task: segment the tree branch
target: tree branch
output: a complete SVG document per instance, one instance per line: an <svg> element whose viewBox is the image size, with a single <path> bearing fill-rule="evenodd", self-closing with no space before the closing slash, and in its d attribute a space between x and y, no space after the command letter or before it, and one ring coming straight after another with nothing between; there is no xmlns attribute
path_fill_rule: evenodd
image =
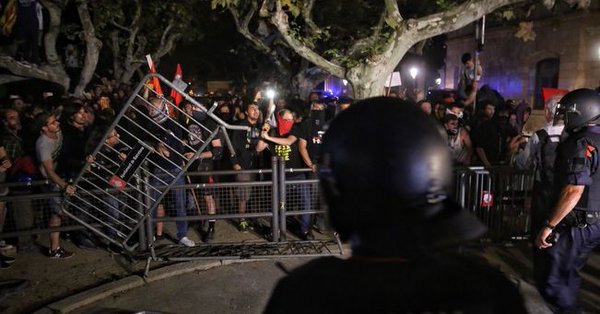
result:
<svg viewBox="0 0 600 314"><path fill-rule="evenodd" d="M175 24L175 20L172 18L171 18L161 37L160 44L160 46L165 46L170 32L173 28Z"/></svg>
<svg viewBox="0 0 600 314"><path fill-rule="evenodd" d="M289 69L288 64L283 61L279 56L277 52L267 45L257 36L250 32L249 28L249 24L255 12L257 7L253 1L251 8L247 12L243 19L240 19L240 13L238 9L231 6L228 8L233 17L238 32L248 39L255 49L269 56L282 73L289 74Z"/></svg>
<svg viewBox="0 0 600 314"><path fill-rule="evenodd" d="M281 1L277 0L275 13L272 17L272 21L288 44L295 52L304 58L320 67L326 71L338 77L344 77L345 71L343 67L324 58L306 45L292 36L290 29L287 15L282 8Z"/></svg>
<svg viewBox="0 0 600 314"><path fill-rule="evenodd" d="M348 56L354 56L360 53L363 49L365 47L371 46L384 39L380 38L381 32L383 28L387 18L388 18L389 12L386 7L384 8L377 23L374 27L371 36L365 37L366 38L357 39L348 50Z"/></svg>
<svg viewBox="0 0 600 314"><path fill-rule="evenodd" d="M122 66L120 60L121 60L120 55L120 47L118 35L118 30L112 30L110 33L110 39L109 44L108 44L113 55L113 67L114 77L119 79L122 73Z"/></svg>
<svg viewBox="0 0 600 314"><path fill-rule="evenodd" d="M132 31L128 28L120 24L113 19L112 19L110 23L117 28L128 33Z"/></svg>
<svg viewBox="0 0 600 314"><path fill-rule="evenodd" d="M445 11L429 15L418 19L398 20L396 21L402 21L396 28L395 34L388 39L384 46L381 53L373 57L377 61L385 63L385 71L390 72L404 55L414 44L432 37L459 29L480 18L484 15L497 9L504 6L521 2L525 0L470 0ZM386 0L386 10L398 18L402 17L395 13L397 6L395 8L392 0Z"/></svg>
<svg viewBox="0 0 600 314"><path fill-rule="evenodd" d="M164 41L164 45L161 39L161 44L158 48L157 50L152 56L156 63L162 57L168 53L174 48L175 44L175 42L181 38L183 34L179 33L175 33L168 36L168 38Z"/></svg>
<svg viewBox="0 0 600 314"><path fill-rule="evenodd" d="M402 16L399 11L398 5L396 0L385 0L385 13L386 17L385 19L388 24L389 25L394 28L396 28L403 23L404 20Z"/></svg>
<svg viewBox="0 0 600 314"><path fill-rule="evenodd" d="M57 83L63 87L67 92L69 85L69 76L65 72L61 65L57 66L33 66L21 63L9 56L0 56L0 68L4 68L16 75L30 78L34 78Z"/></svg>
<svg viewBox="0 0 600 314"><path fill-rule="evenodd" d="M480 18L484 15L501 7L525 1L523 0L470 0L449 10L427 16L414 20L407 20L406 29L415 35L415 43L441 34L450 32L459 29Z"/></svg>
<svg viewBox="0 0 600 314"><path fill-rule="evenodd" d="M146 38L142 36L141 35L138 39L138 46L134 55L133 55L128 59L128 63L132 63L143 62L141 63L147 62L145 58L142 58L146 55L145 49L147 42Z"/></svg>
<svg viewBox="0 0 600 314"><path fill-rule="evenodd" d="M316 35L321 33L321 31L317 25L314 22L312 18L312 10L314 6L314 0L307 0L303 2L302 9L302 15L304 18L305 25L307 28L307 32L312 35Z"/></svg>
<svg viewBox="0 0 600 314"><path fill-rule="evenodd" d="M40 0L43 6L48 10L49 16L49 22L48 29L44 37L44 50L48 63L53 66L62 65L61 59L56 50L56 41L60 32L63 8L66 2L60 1L59 2L47 0Z"/></svg>
<svg viewBox="0 0 600 314"><path fill-rule="evenodd" d="M87 85L90 81L96 69L102 44L102 42L96 37L95 28L91 18L88 6L86 0L79 0L77 3L77 9L83 29L83 35L86 46L86 51L84 61L84 65L81 71L80 80L75 88L74 93L77 96L81 96L83 93Z"/></svg>

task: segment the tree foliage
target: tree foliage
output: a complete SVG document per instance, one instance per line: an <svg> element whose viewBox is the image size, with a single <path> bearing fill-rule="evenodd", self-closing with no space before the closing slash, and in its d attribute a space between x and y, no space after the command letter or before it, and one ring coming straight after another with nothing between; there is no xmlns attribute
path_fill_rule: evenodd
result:
<svg viewBox="0 0 600 314"><path fill-rule="evenodd" d="M94 23L99 32L99 36L107 45L111 51L115 76L119 82L129 82L132 76L145 61L144 55L151 54L155 63L159 62L161 58L175 49L177 42L184 40L196 40L203 34L196 25L196 8L199 0L162 1L158 0L119 0L117 1L93 1Z"/></svg>
<svg viewBox="0 0 600 314"><path fill-rule="evenodd" d="M62 37L78 46L85 45L84 62L79 81L75 90L76 95L81 94L96 70L99 58L104 57L112 60L114 72L120 82L128 82L137 69L145 62L144 55L151 54L156 63L162 57L175 49L177 42L184 40L196 40L202 35L200 28L194 27L197 20L197 4L203 0L183 0L173 1L151 0L119 0L103 1L81 0L39 0L48 12L48 26L44 35L44 52L46 63L32 67L9 56L0 56L0 66L17 75L52 81L68 88L70 79L65 70L61 55L57 52L63 47L58 46ZM109 56L100 47L109 47ZM78 14L64 14L72 11Z"/></svg>

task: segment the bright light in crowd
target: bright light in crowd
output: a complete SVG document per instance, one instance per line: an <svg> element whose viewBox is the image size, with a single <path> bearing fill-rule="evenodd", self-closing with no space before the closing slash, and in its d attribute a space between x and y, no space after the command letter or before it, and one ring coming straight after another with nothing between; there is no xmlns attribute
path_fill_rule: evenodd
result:
<svg viewBox="0 0 600 314"><path fill-rule="evenodd" d="M271 89L270 89L266 91L266 95L269 99L273 99L275 96L275 91Z"/></svg>
<svg viewBox="0 0 600 314"><path fill-rule="evenodd" d="M346 79L343 79L342 81L344 86L347 86L348 82Z"/></svg>
<svg viewBox="0 0 600 314"><path fill-rule="evenodd" d="M416 79L417 76L419 71L418 68L414 67L411 67L409 71L410 75L413 80Z"/></svg>
<svg viewBox="0 0 600 314"><path fill-rule="evenodd" d="M435 80L435 84L438 86L441 85L442 81L441 78L436 78Z"/></svg>

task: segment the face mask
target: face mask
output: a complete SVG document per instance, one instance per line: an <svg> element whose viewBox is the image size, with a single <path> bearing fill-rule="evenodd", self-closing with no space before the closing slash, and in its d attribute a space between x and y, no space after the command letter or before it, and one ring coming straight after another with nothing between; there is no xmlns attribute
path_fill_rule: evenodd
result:
<svg viewBox="0 0 600 314"><path fill-rule="evenodd" d="M233 117L231 113L227 112L227 113L220 112L216 115L225 122L229 124L231 124L233 121Z"/></svg>
<svg viewBox="0 0 600 314"><path fill-rule="evenodd" d="M322 123L325 119L325 110L311 110L310 115L313 121L313 124L317 126L321 125Z"/></svg>
<svg viewBox="0 0 600 314"><path fill-rule="evenodd" d="M276 116L278 128L278 132L280 136L283 136L289 133L293 125L294 121L292 120L284 120L281 116L277 115Z"/></svg>

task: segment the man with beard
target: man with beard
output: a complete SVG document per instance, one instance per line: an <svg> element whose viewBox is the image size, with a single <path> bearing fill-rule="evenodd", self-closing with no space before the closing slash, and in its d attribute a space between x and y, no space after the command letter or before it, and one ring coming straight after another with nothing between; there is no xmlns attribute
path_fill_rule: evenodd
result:
<svg viewBox="0 0 600 314"><path fill-rule="evenodd" d="M460 126L459 119L455 114L446 114L443 120L445 131L446 129L448 145L455 165L468 167L470 165L472 154L472 146L469 134L467 130Z"/></svg>
<svg viewBox="0 0 600 314"><path fill-rule="evenodd" d="M507 138L508 138L506 132L508 124L508 116L509 112L504 108L499 108L493 117L484 121L476 128L472 131L472 138L476 155L481 163L486 167L490 167L493 165L497 165L504 161Z"/></svg>
<svg viewBox="0 0 600 314"><path fill-rule="evenodd" d="M36 142L37 159L40 164L40 171L43 176L53 183L44 191L52 193L62 191L66 194L75 194L76 188L60 176L56 171L58 157L63 143L63 137L61 132L60 123L53 114L44 112L36 115L34 122L37 130L39 130L40 134ZM60 227L62 220L63 214L61 206L62 201L62 197L53 197L48 200L49 208L51 212L50 220L47 227ZM50 232L50 238L49 257L63 259L72 257L73 253L69 252L60 246L60 237L59 232Z"/></svg>
<svg viewBox="0 0 600 314"><path fill-rule="evenodd" d="M235 171L248 170L256 169L259 159L259 155L268 145L260 139L261 127L259 123L260 111L257 103L251 101L247 106L244 114L245 119L240 121L239 126L246 126L251 129L247 131L234 131L232 135L232 146L235 151L235 155L231 158L231 162ZM240 214L244 214L247 209L247 205L251 192L251 187L243 186L236 190L238 202L238 209ZM254 180L254 174L240 173L236 177L237 182L249 182ZM245 219L241 219L238 225L238 229L243 232L248 232L250 228L249 224Z"/></svg>

